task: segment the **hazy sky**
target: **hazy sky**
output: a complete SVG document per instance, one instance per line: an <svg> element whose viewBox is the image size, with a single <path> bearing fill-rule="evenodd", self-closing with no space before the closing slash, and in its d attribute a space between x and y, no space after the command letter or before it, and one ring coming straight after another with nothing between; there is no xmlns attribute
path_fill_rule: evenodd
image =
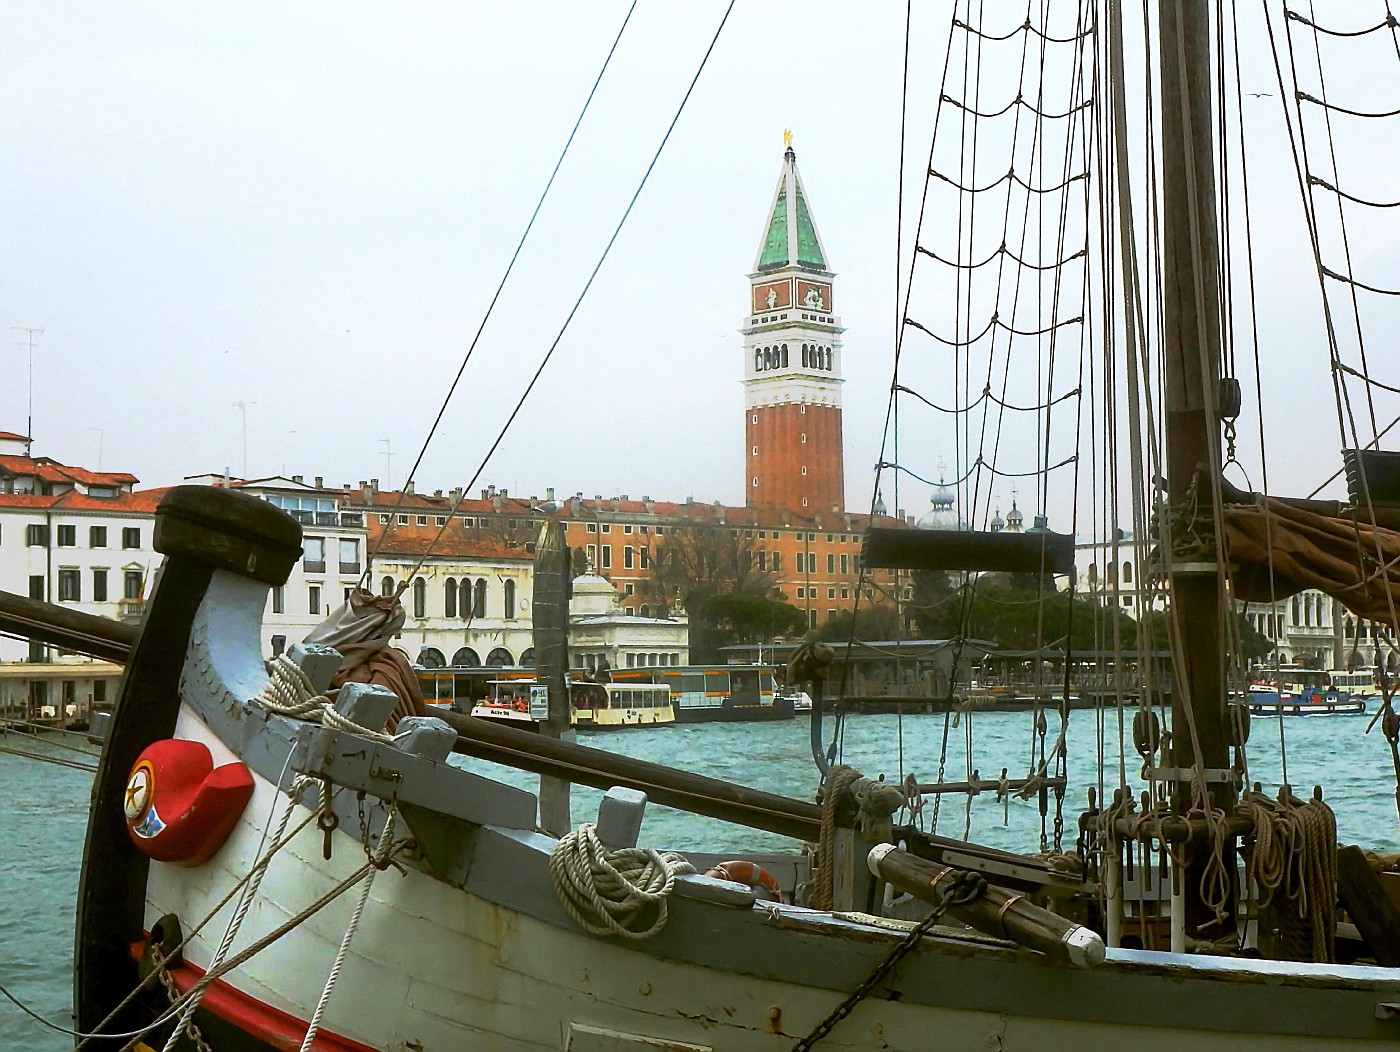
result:
<svg viewBox="0 0 1400 1052"><path fill-rule="evenodd" d="M0 13L0 326L0 429L25 430L25 352L8 326L43 327L34 358L35 450L72 462L131 471L152 485L243 465L241 400L246 404L248 472L402 481L627 8L627 4L70 4L9 2ZM890 376L903 5L739 3L629 223L524 412L482 478L515 491L743 500L741 337L747 283L782 155L782 130L791 128L811 204L836 277L836 306L845 323L846 460L850 506L868 505ZM423 489L464 484L566 315L650 158L724 10L724 4L642 2L418 477ZM1306 492L1338 466L1337 433L1319 304L1270 61L1265 53L1245 60L1245 89L1276 96L1249 100L1251 179L1273 488ZM950 7L928 2L915 7L907 192L917 192L940 82ZM1362 137L1339 130L1373 196L1393 196L1393 129L1373 121ZM1356 269L1380 286L1400 286L1394 235L1368 218L1350 233ZM1344 53L1335 95L1362 110L1400 107L1395 59L1374 78L1353 71ZM901 455L923 472L957 456L950 433L928 420ZM1368 334L1373 368L1394 354L1384 329ZM1334 22L1372 24L1362 5L1336 5ZM1256 8L1249 6L1246 45L1263 39ZM917 487L901 491L906 507L923 510L927 495ZM1008 29L1024 17L1024 6L1006 5ZM1241 454L1257 464L1257 438Z"/></svg>

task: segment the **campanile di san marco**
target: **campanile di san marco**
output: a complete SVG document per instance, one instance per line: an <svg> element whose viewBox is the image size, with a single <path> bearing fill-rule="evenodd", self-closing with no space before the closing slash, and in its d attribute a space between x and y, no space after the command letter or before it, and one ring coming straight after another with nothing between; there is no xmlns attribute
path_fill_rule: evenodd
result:
<svg viewBox="0 0 1400 1052"><path fill-rule="evenodd" d="M841 324L834 312L833 279L796 164L790 134L785 134L786 150L751 281L750 311L743 329L746 430L746 505L823 512L844 511L844 479L841 410Z"/></svg>

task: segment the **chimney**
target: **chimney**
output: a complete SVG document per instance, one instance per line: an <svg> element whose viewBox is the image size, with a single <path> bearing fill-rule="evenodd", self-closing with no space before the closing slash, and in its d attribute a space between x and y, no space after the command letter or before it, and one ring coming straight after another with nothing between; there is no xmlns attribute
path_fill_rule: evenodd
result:
<svg viewBox="0 0 1400 1052"><path fill-rule="evenodd" d="M449 491L449 499L454 505L461 501L464 490L460 487L455 487Z"/></svg>
<svg viewBox="0 0 1400 1052"><path fill-rule="evenodd" d="M628 501L630 497L626 494L622 494L620 498L621 501Z"/></svg>
<svg viewBox="0 0 1400 1052"><path fill-rule="evenodd" d="M379 489L379 480L376 478L372 478L370 481L370 486L374 489L377 493Z"/></svg>
<svg viewBox="0 0 1400 1052"><path fill-rule="evenodd" d="M362 480L360 484L362 500L364 504L369 505L373 503L376 488L369 483Z"/></svg>
<svg viewBox="0 0 1400 1052"><path fill-rule="evenodd" d="M504 487L499 490L500 497L504 500L508 498L508 490Z"/></svg>
<svg viewBox="0 0 1400 1052"><path fill-rule="evenodd" d="M299 484L305 483L304 482L303 476L299 474L294 474L292 477L292 481Z"/></svg>
<svg viewBox="0 0 1400 1052"><path fill-rule="evenodd" d="M405 482L404 489L405 493L410 494L414 494L415 490L415 484L413 480L409 480Z"/></svg>
<svg viewBox="0 0 1400 1052"><path fill-rule="evenodd" d="M555 488L551 486L546 488L546 502L552 502L555 500Z"/></svg>
<svg viewBox="0 0 1400 1052"><path fill-rule="evenodd" d="M324 477L319 476L314 477L314 482L315 488L320 489L324 488Z"/></svg>
<svg viewBox="0 0 1400 1052"><path fill-rule="evenodd" d="M491 491L490 487L480 490L480 499L484 501L489 499L491 495Z"/></svg>
<svg viewBox="0 0 1400 1052"><path fill-rule="evenodd" d="M439 498L443 498L443 492L440 488L434 491L434 497Z"/></svg>
<svg viewBox="0 0 1400 1052"><path fill-rule="evenodd" d="M645 496L643 499L645 511L650 514L655 513L655 504L649 496Z"/></svg>
<svg viewBox="0 0 1400 1052"><path fill-rule="evenodd" d="M896 517L900 519L906 519L910 517L906 515L905 509L897 509Z"/></svg>

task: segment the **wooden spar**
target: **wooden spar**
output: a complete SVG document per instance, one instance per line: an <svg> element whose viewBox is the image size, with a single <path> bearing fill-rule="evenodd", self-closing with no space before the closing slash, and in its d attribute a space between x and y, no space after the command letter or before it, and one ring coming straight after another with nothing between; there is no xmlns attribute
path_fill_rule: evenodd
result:
<svg viewBox="0 0 1400 1052"><path fill-rule="evenodd" d="M1224 714L1226 697L1222 623L1227 602L1217 564L1215 531L1208 525L1215 509L1214 480L1218 474L1220 439L1217 401L1221 377L1219 267L1212 131L1210 32L1211 6L1201 0L1160 0L1159 58L1162 107L1163 376L1167 442L1166 457L1168 499L1174 513L1189 506L1194 495L1195 516L1206 521L1197 534L1209 539L1212 551L1188 566L1173 565L1170 578L1171 614L1175 626L1179 681L1187 687L1172 694L1172 763L1181 770L1199 763L1212 770L1230 766ZM1187 849L1186 881L1187 929L1194 936L1215 921L1215 913L1200 900L1200 878L1210 847L1193 841ZM1208 789L1212 806L1233 813L1236 795L1233 783L1216 781ZM1192 807L1190 783L1179 782L1172 796L1173 810L1180 814ZM1225 871L1235 872L1234 844L1226 844ZM1226 905L1229 930L1234 930L1233 888Z"/></svg>
<svg viewBox="0 0 1400 1052"><path fill-rule="evenodd" d="M0 631L40 641L104 660L125 663L140 633L136 626L0 590Z"/></svg>
<svg viewBox="0 0 1400 1052"><path fill-rule="evenodd" d="M922 784L917 785L918 792L922 795L929 795L976 792L996 792L1004 788L1012 794L1032 784L1035 788L1063 789L1067 783L1064 778L1053 777L1008 779L1003 787L1002 783L996 780L980 779L973 781L958 781Z"/></svg>
<svg viewBox="0 0 1400 1052"><path fill-rule="evenodd" d="M548 694L548 716L540 725L540 738L569 740L572 735L570 700L565 675L567 668L568 597L566 583L569 569L563 529L556 517L546 517L539 530L534 558L532 617L537 683L546 687ZM572 829L569 780L541 773L539 801L541 827L554 835L561 837Z"/></svg>
<svg viewBox="0 0 1400 1052"><path fill-rule="evenodd" d="M573 743L447 711L436 713L459 733L456 751L474 757L604 790L616 786L638 789L656 803L801 840L816 841L820 834L820 809L816 804L784 797L724 781Z"/></svg>
<svg viewBox="0 0 1400 1052"><path fill-rule="evenodd" d="M1003 938L1045 954L1053 959L1083 967L1101 963L1105 955L1103 942L1096 933L1033 904L1022 895L988 885L977 899L964 905L950 907L949 912L959 920L984 933ZM880 844L871 849L867 860L870 871L899 890L930 903L935 903L964 870L932 863L887 844Z"/></svg>

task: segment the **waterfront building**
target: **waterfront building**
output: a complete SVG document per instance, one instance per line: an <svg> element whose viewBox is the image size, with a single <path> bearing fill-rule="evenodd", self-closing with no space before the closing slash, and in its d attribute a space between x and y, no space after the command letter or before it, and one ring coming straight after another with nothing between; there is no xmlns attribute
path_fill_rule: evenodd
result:
<svg viewBox="0 0 1400 1052"><path fill-rule="evenodd" d="M130 621L139 620L159 557L152 548L154 508L164 490L134 491L138 479L129 473L95 471L28 454L29 438L10 432L0 432L0 589L65 606L89 614ZM31 719L45 715L83 721L93 705L112 701L121 669L118 665L74 654L36 641L23 641L0 637L0 715Z"/></svg>
<svg viewBox="0 0 1400 1052"><path fill-rule="evenodd" d="M653 617L624 612L615 586L605 578L591 572L577 576L572 583L569 634L571 665L589 670L688 665L689 661L689 625L683 610L670 617Z"/></svg>

